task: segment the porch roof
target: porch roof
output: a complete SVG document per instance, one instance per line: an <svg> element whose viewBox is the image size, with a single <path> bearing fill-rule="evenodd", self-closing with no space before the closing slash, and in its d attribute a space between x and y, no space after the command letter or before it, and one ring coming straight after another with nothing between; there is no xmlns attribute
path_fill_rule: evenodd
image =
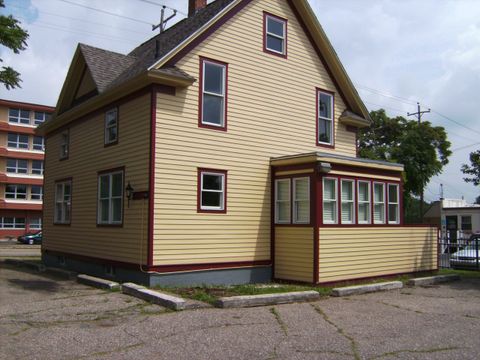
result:
<svg viewBox="0 0 480 360"><path fill-rule="evenodd" d="M404 170L403 164L393 163L384 161L367 159L347 156L322 152L312 152L310 153L300 154L277 157L272 157L269 163L273 166L284 166L318 162L339 164L362 167L388 170L400 172Z"/></svg>

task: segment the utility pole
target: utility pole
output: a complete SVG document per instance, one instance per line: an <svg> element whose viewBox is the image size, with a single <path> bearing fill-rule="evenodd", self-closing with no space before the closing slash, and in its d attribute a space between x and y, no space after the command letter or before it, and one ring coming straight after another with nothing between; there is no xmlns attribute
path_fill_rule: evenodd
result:
<svg viewBox="0 0 480 360"><path fill-rule="evenodd" d="M168 7L164 5L163 5L161 10L160 23L156 25L152 25L152 31L157 30L155 29L159 28L161 34L165 29L166 23L171 19L176 16L177 12L177 10L175 9L171 9L173 10L173 14L167 18L166 19L164 18L165 14L165 9Z"/></svg>
<svg viewBox="0 0 480 360"><path fill-rule="evenodd" d="M422 115L426 113L430 113L432 109L421 111L420 103L418 101L417 103L417 112L415 113L407 113L407 116L416 116L418 120L418 124L420 125ZM423 185L422 183L422 187L420 197L420 219L423 223L424 207L424 192ZM423 169L420 169L421 174L422 182L423 183Z"/></svg>

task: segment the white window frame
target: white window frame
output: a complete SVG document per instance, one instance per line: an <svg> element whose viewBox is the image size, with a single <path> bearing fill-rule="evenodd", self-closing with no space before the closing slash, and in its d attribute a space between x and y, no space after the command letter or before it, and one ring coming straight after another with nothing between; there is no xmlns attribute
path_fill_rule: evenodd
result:
<svg viewBox="0 0 480 360"><path fill-rule="evenodd" d="M5 199L10 200L27 200L28 191L27 186L28 185L18 184L6 184L5 187ZM12 186L15 188L14 192L11 192L7 191L7 186ZM25 187L25 193L19 191L18 188L21 187ZM19 197L20 194L25 195L24 197ZM13 197L9 197L6 195L13 195Z"/></svg>
<svg viewBox="0 0 480 360"><path fill-rule="evenodd" d="M311 215L310 214L311 210L310 199L310 177L300 177L296 178L293 178L293 223L296 224L309 224ZM306 221L301 221L297 219L297 207L299 202L307 202L308 204L308 220ZM297 181L301 181L302 180L307 180L307 198L305 199L298 199L297 196L296 185Z"/></svg>
<svg viewBox="0 0 480 360"><path fill-rule="evenodd" d="M22 174L27 175L28 173L28 160L22 159L7 158L6 165L6 170L7 174ZM14 167L8 166L8 161L15 161L15 165ZM19 164L20 160L21 161L26 163L26 167L20 167ZM19 170L25 170L24 172L20 172ZM14 170L12 171L9 170Z"/></svg>
<svg viewBox="0 0 480 360"><path fill-rule="evenodd" d="M25 218L9 217L0 217L0 228L3 229L25 229L26 222L24 221L26 220ZM6 222L5 219L12 219L12 222ZM5 226L5 224L11 224L11 226ZM18 220L23 219L23 222ZM17 226L21 224L24 226Z"/></svg>
<svg viewBox="0 0 480 360"><path fill-rule="evenodd" d="M60 159L65 159L69 157L69 151L70 135L69 130L66 131L61 133L60 144Z"/></svg>
<svg viewBox="0 0 480 360"><path fill-rule="evenodd" d="M44 137L40 136L34 136L32 142L32 146L33 150L40 151L44 151L45 149L45 141ZM35 139L38 138L36 139L40 138L42 140L41 143L41 148L39 149L35 147L38 147L38 144L35 144Z"/></svg>
<svg viewBox="0 0 480 360"><path fill-rule="evenodd" d="M8 133L7 138L7 147L10 148L15 149L28 150L29 148L29 136L25 134L12 133ZM8 136L10 135L12 135L16 136L15 145L15 146L10 145L14 142L10 142L10 140L8 140ZM26 136L27 138L27 142L21 142L20 139L21 136ZM20 144L26 145L26 147L21 147Z"/></svg>
<svg viewBox="0 0 480 360"><path fill-rule="evenodd" d="M341 211L340 220L341 224L355 224L356 214L356 208L355 204L356 192L355 180L349 179L341 179L340 182L340 188L341 186L340 193L340 213ZM344 183L348 183L347 182L351 184L352 192L352 199L347 201L344 201L342 197ZM343 221L343 204L350 204L352 211L352 218L348 221Z"/></svg>
<svg viewBox="0 0 480 360"><path fill-rule="evenodd" d="M42 160L32 160L31 167L31 174L34 175L39 175L43 176L44 172L44 161ZM39 170L37 169L39 168L34 168L34 164L35 162L39 162L41 166L40 166ZM38 172L40 173L34 172L35 171L40 171Z"/></svg>
<svg viewBox="0 0 480 360"><path fill-rule="evenodd" d="M71 220L72 202L72 180L68 180L55 183L55 196L54 219L54 224L70 224ZM70 190L69 198L65 200L65 185L69 184ZM61 199L57 198L58 192L57 190L60 185L61 189ZM59 219L57 209L60 205L62 211ZM67 212L69 215L69 217L66 216ZM66 211L68 208L68 212Z"/></svg>
<svg viewBox="0 0 480 360"><path fill-rule="evenodd" d="M317 123L317 133L316 135L318 144L323 145L327 145L332 146L334 143L334 112L335 114L334 105L334 95L328 92L320 90L317 90L317 116L318 114ZM331 117L329 118L321 116L320 105L320 100L321 94L329 96L330 98ZM320 121L326 121L330 123L330 141L328 142L320 141Z"/></svg>
<svg viewBox="0 0 480 360"><path fill-rule="evenodd" d="M11 125L12 124L23 126L30 125L31 121L30 116L31 118L30 110L21 109L15 108L9 108L8 117L8 121ZM28 112L29 115L28 116L28 122L22 122L22 118L23 120L27 119L27 118L21 116L21 112L24 111ZM10 111L12 110L17 110L18 112L18 116L15 117L15 116L10 115ZM11 119L15 119L17 121L11 121Z"/></svg>
<svg viewBox="0 0 480 360"><path fill-rule="evenodd" d="M275 182L275 223L278 224L290 224L291 222L291 179L289 178L283 178L281 179L276 179ZM280 200L278 198L278 191L279 187L278 184L282 182L286 182L288 185L288 199ZM279 217L279 204L281 203L287 203L288 207L288 219L284 220L280 220Z"/></svg>
<svg viewBox="0 0 480 360"><path fill-rule="evenodd" d="M286 27L287 21L271 15L266 13L265 18L265 49L270 52L271 52L285 56L286 54ZM282 23L283 29L283 36L280 36L274 33L269 32L268 29L268 23L269 19L271 19L276 22L281 23ZM274 49L269 48L268 45L268 37L270 36L279 39L282 41L282 47L283 51L281 52L278 51Z"/></svg>
<svg viewBox="0 0 480 360"><path fill-rule="evenodd" d="M399 186L398 184L388 183L387 186L388 206L388 224L400 224L400 197ZM398 202L392 202L390 199L390 187L396 187L397 201ZM396 207L396 217L397 217L395 221L390 221L390 205L395 205Z"/></svg>
<svg viewBox="0 0 480 360"><path fill-rule="evenodd" d="M37 201L43 201L43 186L39 185L32 185L30 189L30 200ZM34 186L38 186L41 192L33 194L33 188ZM35 196L39 196L39 198L33 198L34 194Z"/></svg>
<svg viewBox="0 0 480 360"><path fill-rule="evenodd" d="M373 220L374 224L385 224L387 223L386 214L386 193L385 195L386 188L385 183L381 182L373 182L373 189L372 193L373 201ZM377 185L381 185L383 190L383 202L377 202L375 198L375 186ZM375 206L377 205L383 205L383 221L376 221L375 218Z"/></svg>
<svg viewBox="0 0 480 360"><path fill-rule="evenodd" d="M202 94L201 99L202 103L201 114L201 124L203 125L212 126L220 128L225 128L226 120L226 89L227 85L226 81L227 65L218 62L212 61L206 59L202 59ZM222 77L223 87L222 85L223 93L220 94L218 93L209 92L205 90L206 78L205 80L206 73L205 68L207 63L214 66L221 67L222 69ZM210 122L204 119L205 101L204 102L205 94L208 95L218 97L222 99L221 117L222 121L221 124Z"/></svg>
<svg viewBox="0 0 480 360"><path fill-rule="evenodd" d="M338 198L338 178L330 177L324 177L322 180L322 220L324 224L338 224L338 205L339 207ZM332 202L335 204L334 213L335 218L332 222L332 220L325 220L324 207L324 203L326 202ZM325 180L333 180L334 182L335 198L331 199L325 199Z"/></svg>
<svg viewBox="0 0 480 360"><path fill-rule="evenodd" d="M46 112L38 111L34 111L34 118L33 116L34 125L38 126L45 122L48 118L49 113L48 115ZM43 118L41 119L37 119L37 114L43 114Z"/></svg>
<svg viewBox="0 0 480 360"><path fill-rule="evenodd" d="M110 172L102 173L98 174L98 182L97 211L97 225L119 225L123 224L124 208L123 210L124 194L124 170L117 170ZM113 181L112 180L114 175L119 175L117 174L121 174L122 183L121 186L122 191L120 195L112 196ZM101 200L109 200L109 212L107 221L103 221L101 217ZM109 180L109 193L107 197L101 197L101 179L108 176ZM120 199L120 220L113 220L113 200Z"/></svg>
<svg viewBox="0 0 480 360"><path fill-rule="evenodd" d="M199 188L200 194L200 210L205 211L225 211L225 200L226 196L225 191L225 180L226 174L222 172L208 171L200 171L200 190ZM203 192L221 193L221 202L220 206L203 206ZM204 178L203 180L204 175L218 176L221 177L221 190L209 189L204 189L203 186Z"/></svg>
<svg viewBox="0 0 480 360"><path fill-rule="evenodd" d="M29 229L36 230L41 230L42 228L42 218L40 217L36 218L30 218L28 222L29 224ZM37 223L32 222L35 220L39 220L38 221Z"/></svg>
<svg viewBox="0 0 480 360"><path fill-rule="evenodd" d="M360 219L358 216L358 224L371 224L372 203L371 198L371 181L359 180L357 182L357 194L359 194L357 198L357 216L359 213L360 205L362 204L366 204L368 205L368 209L367 213L368 219L367 221L360 221ZM368 192L366 201L360 199L360 183L368 185L367 186L367 190Z"/></svg>
<svg viewBox="0 0 480 360"><path fill-rule="evenodd" d="M104 144L107 145L115 143L118 141L118 108L114 108L109 110L105 113L105 120L104 139ZM109 130L113 128L116 128L116 135L114 139L109 139ZM114 114L115 118L115 123L113 124L109 124L109 115L112 115L110 114Z"/></svg>

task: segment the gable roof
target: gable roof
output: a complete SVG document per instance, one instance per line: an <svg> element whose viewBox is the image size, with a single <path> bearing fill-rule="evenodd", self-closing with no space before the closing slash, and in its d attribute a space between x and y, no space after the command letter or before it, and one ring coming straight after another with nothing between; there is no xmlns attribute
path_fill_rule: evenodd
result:
<svg viewBox="0 0 480 360"><path fill-rule="evenodd" d="M200 10L194 15L180 21L165 31L151 38L134 49L126 55L89 46L80 44L74 57L57 105L57 116L69 110L72 106L72 98L63 99L67 88L71 86L70 82L75 65L77 57L82 57L93 78L97 88L97 97L118 87L125 84L143 74L149 73L159 76L163 79L167 77L182 80L184 85L196 80L186 73L175 67L175 63L198 42L207 37L233 15L253 0L216 0ZM349 110L360 118L364 119L363 126L368 125L370 120L368 111L360 98L314 13L306 0L287 0L316 50L320 58L335 84ZM55 125L50 121L50 127Z"/></svg>

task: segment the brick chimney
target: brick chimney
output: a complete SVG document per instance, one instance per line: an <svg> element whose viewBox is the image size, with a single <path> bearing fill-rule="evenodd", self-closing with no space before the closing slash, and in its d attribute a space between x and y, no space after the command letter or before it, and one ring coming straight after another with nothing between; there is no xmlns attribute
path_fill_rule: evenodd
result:
<svg viewBox="0 0 480 360"><path fill-rule="evenodd" d="M196 13L207 5L207 0L189 0L188 16L190 17L196 14Z"/></svg>

